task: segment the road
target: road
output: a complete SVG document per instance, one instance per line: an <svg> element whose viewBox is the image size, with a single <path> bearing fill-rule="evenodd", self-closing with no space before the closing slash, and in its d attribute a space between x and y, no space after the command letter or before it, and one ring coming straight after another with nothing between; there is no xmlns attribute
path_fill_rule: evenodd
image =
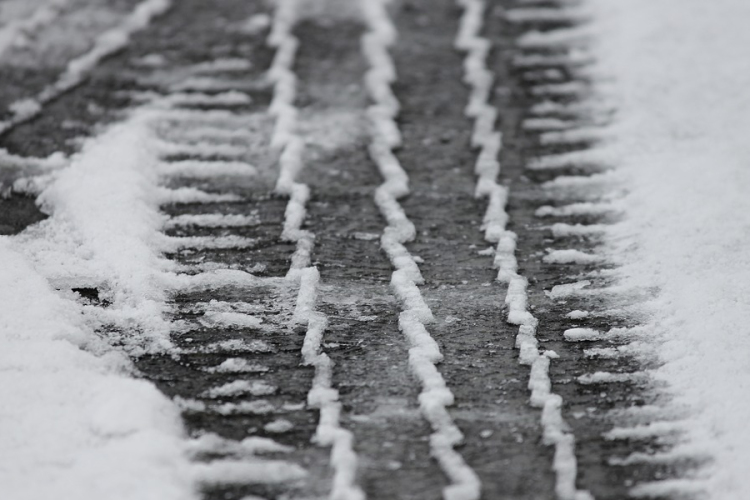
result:
<svg viewBox="0 0 750 500"><path fill-rule="evenodd" d="M616 189L611 186L607 165L577 163L574 154L595 144L602 117L590 112L591 87L586 75L586 47L572 34L582 22L571 2L404 0L384 5L374 0L363 11L350 1L302 2L289 10L262 2L181 0L132 31L126 43L97 59L73 85L60 87L61 63L41 41L36 63L18 57L3 66L2 110L32 98L41 108L32 116L7 112L0 147L5 148L0 224L3 234L24 234L47 216L34 202L47 174L110 125L149 122L148 146L158 160L165 255L179 284L164 288L170 348L153 349L120 325L101 324L100 331L131 355L139 374L180 406L190 436L219 435L222 443L209 445L194 458L209 465L239 457L235 447L250 437L271 438L278 444L253 454L282 465L263 476L208 472L201 481L205 499L279 498L464 499L623 499L635 484L685 475L692 464L648 460L648 454L669 449L671 440L641 431L654 421L648 410L659 394L645 372L652 367L612 352L626 349L639 319L611 305L627 294L609 279L610 264L597 256L602 226L617 220ZM63 284L94 308L117 308L116 283L93 285L82 278ZM95 8L83 1L66 6L52 26ZM137 2L127 0L116 7L127 13Z"/></svg>

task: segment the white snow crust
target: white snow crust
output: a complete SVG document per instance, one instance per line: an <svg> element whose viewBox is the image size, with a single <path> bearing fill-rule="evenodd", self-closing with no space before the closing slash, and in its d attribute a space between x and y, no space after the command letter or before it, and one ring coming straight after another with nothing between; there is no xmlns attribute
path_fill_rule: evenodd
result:
<svg viewBox="0 0 750 500"><path fill-rule="evenodd" d="M628 194L623 201L626 219L609 232L611 254L623 265L618 272L624 285L659 290L648 305L653 313L643 349L657 352L664 364L652 374L669 385L676 408L687 408L683 415L687 438L697 452L710 455L714 462L692 479L640 485L633 492L638 496L655 496L662 492L691 492L702 489L711 500L734 500L747 497L750 488L750 428L747 424L750 414L750 206L750 63L748 56L750 5L746 0L632 0L627 2L592 0L587 3L594 19L596 71L600 78L598 89L618 110L608 135L612 138L606 149L619 170L628 176Z"/></svg>
<svg viewBox="0 0 750 500"><path fill-rule="evenodd" d="M45 279L39 275L28 260L10 247L7 237L1 237L0 245L0 345L0 399L3 403L0 415L0 497L15 500L54 498L138 500L183 500L197 497L187 457L183 453L184 441L179 412L152 384L129 377L127 357L108 349L69 301L56 294Z"/></svg>

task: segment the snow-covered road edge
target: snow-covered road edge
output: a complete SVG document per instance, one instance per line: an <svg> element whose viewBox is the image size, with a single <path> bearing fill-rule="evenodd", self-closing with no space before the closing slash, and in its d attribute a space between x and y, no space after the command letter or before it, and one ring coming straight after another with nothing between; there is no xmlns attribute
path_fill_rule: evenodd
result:
<svg viewBox="0 0 750 500"><path fill-rule="evenodd" d="M653 373L658 380L665 382L674 398L666 404L668 410L678 409L684 418L685 442L670 453L676 460L687 455L712 461L692 478L637 485L632 493L645 496L702 490L713 500L741 499L750 489L747 465L750 461L750 430L746 425L750 412L747 396L750 386L750 255L750 147L746 137L750 124L750 66L746 48L750 40L746 26L750 5L742 0L703 2L696 0L633 0L629 2L590 0L585 4L591 15L598 90L618 112L607 133L612 139L595 152L628 177L628 194L622 202L626 220L607 231L610 257L622 266L618 270L621 286L660 291L645 304L652 313L646 324L645 349L658 354L664 364Z"/></svg>
<svg viewBox="0 0 750 500"><path fill-rule="evenodd" d="M178 408L148 382L134 379L126 353L163 352L170 348L168 320L164 319L168 290L175 277L161 251L170 242L160 231L165 219L158 211L164 190L159 187L158 154L150 124L153 112L143 109L85 142L81 152L71 158L69 166L37 181L43 189L39 199L51 217L15 236L0 238L0 345L0 397L4 404L0 416L0 497L16 499L50 498L64 491L64 498L89 499L189 499L197 496L196 482L186 450L187 443ZM73 289L97 290L98 302L88 303Z"/></svg>
<svg viewBox="0 0 750 500"><path fill-rule="evenodd" d="M128 373L129 362L124 355L108 350L67 300L58 296L22 255L10 248L7 236L0 240L0 342L0 398L3 402L0 421L0 497L16 500L50 498L101 499L166 499L183 500L197 497L184 451L184 438L178 409L150 383L134 379ZM98 356L90 351L105 352Z"/></svg>

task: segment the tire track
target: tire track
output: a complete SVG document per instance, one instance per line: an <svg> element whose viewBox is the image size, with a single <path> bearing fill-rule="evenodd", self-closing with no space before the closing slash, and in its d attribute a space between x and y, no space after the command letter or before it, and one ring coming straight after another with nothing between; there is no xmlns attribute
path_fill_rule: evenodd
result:
<svg viewBox="0 0 750 500"><path fill-rule="evenodd" d="M297 248L293 255L287 278L299 282L299 291L293 320L298 324L306 325L307 330L302 350L303 364L315 367L313 382L307 398L308 405L319 410L320 418L313 440L323 446L331 446L330 466L334 469L330 496L332 500L348 499L355 500L365 498L362 490L356 485L357 457L352 447L353 435L338 424L341 407L338 390L332 387L332 373L334 364L326 353L321 351L324 333L329 322L326 315L315 310L320 277L319 271L309 264L315 237L314 233L301 229L306 212L306 204L310 196L310 189L307 184L298 183L295 179L303 164L304 141L296 132L298 111L294 105L297 78L292 69L299 41L292 33L292 29L297 20L298 1L294 0L278 4L269 41L277 50L270 74L275 83L274 99L270 111L276 115L277 122L271 144L282 148L280 156L280 172L275 191L288 195L290 199L285 214L284 228L281 237L296 242Z"/></svg>
<svg viewBox="0 0 750 500"><path fill-rule="evenodd" d="M305 167L300 176L311 187L312 197L309 206L308 229L317 234L313 260L321 273L322 283L320 291L321 309L329 318L329 328L326 334L326 351L335 363L334 382L340 393L343 424L354 433L356 450L360 456L359 481L369 498L438 498L443 481L439 468L429 458L429 426L420 415L417 405L418 389L411 379L406 353L408 348L397 324L398 307L388 287L392 267L377 245L384 224L372 196L381 180L367 155L367 94L361 83L367 69L359 44L363 29L358 9L343 16L339 11L301 21L295 34L302 41L297 72L300 79L300 124L307 140Z"/></svg>
<svg viewBox="0 0 750 500"><path fill-rule="evenodd" d="M618 218L617 174L609 169L606 151L590 149L606 137L605 125L612 111L594 95L585 67L592 60L586 49L588 42L585 7L556 3L523 6L523 11L506 10L502 25L506 33L497 36L513 42L494 58L496 66L505 68L509 75L506 93L496 93L499 109L510 108L508 121L502 120L505 143L501 156L504 167L502 176L513 181L508 203L509 227L519 234L517 245L519 272L534 279L528 288L528 300L539 320L537 339L561 356L550 364L549 379L564 400L562 415L577 439L578 482L597 498L625 498L631 485L646 478L672 477L675 467L642 462L616 465L610 457L627 456L632 450L669 450L671 439L610 439L613 427L637 425L638 419L628 424L629 415L656 402L658 392L646 374L652 360L637 360L627 355L627 345L639 336L637 317L625 309L613 310L611 303L638 303L638 294L615 286L606 269L611 265L600 258L597 250L602 232ZM597 331L596 339L587 337L588 328ZM611 348L624 355L606 356ZM579 337L583 342L570 342Z"/></svg>
<svg viewBox="0 0 750 500"><path fill-rule="evenodd" d="M425 302L417 285L424 282L416 262L403 244L415 238L415 229L397 200L409 193L408 176L391 150L401 144L401 136L394 119L399 110L399 103L389 87L396 79L395 69L387 49L395 42L396 32L385 8L386 2L363 3L365 18L369 31L362 37L362 48L371 68L364 78L373 103L368 110L373 130L369 151L385 182L376 190L375 201L388 224L381 238L381 245L395 269L390 280L393 291L402 303L402 311L399 316L399 327L410 342L409 363L412 371L422 384L422 391L419 397L421 412L430 423L434 431L430 438L431 453L451 482L442 492L445 499L475 499L480 497L481 483L477 475L454 448L463 440L463 435L453 421L446 408L454 403L454 397L435 365L443 359L439 347L424 326L434 320L432 312Z"/></svg>

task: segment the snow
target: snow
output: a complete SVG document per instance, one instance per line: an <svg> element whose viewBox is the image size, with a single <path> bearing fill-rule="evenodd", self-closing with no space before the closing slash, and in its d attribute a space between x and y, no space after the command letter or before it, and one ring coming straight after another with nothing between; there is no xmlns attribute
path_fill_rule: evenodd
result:
<svg viewBox="0 0 750 500"><path fill-rule="evenodd" d="M563 23L580 22L586 20L587 16L585 11L570 7L552 8L532 7L526 8L518 8L510 9L505 12L505 18L510 22L520 24L534 22L559 22Z"/></svg>
<svg viewBox="0 0 750 500"><path fill-rule="evenodd" d="M294 424L289 421L285 419L277 419L264 425L264 431L272 433L284 433L289 431L294 428Z"/></svg>
<svg viewBox="0 0 750 500"><path fill-rule="evenodd" d="M206 464L199 463L194 466L195 473L199 481L205 485L230 485L234 484L243 485L250 483L261 484L285 483L304 479L308 474L302 467L289 462L278 460L250 460L246 458L241 460L229 459L215 460Z"/></svg>
<svg viewBox="0 0 750 500"><path fill-rule="evenodd" d="M260 396L273 394L277 391L276 387L261 381L252 381L239 379L208 390L204 393L204 397L212 398L231 397L245 395Z"/></svg>
<svg viewBox="0 0 750 500"><path fill-rule="evenodd" d="M303 167L304 140L297 134L297 119L298 111L294 104L296 96L296 74L292 71L299 40L290 33L297 20L297 2L293 0L285 0L278 3L273 19L272 30L267 43L277 49L268 76L274 87L272 102L269 107L269 112L276 120L271 143L272 147L280 149L279 162L280 170L275 189L277 193L289 196L289 201L286 207L282 239L296 243L296 248L288 274L289 278L296 279L301 271L310 266L314 235L308 231L301 229L306 213L306 204L310 196L310 191L307 185L296 182L296 176Z"/></svg>
<svg viewBox="0 0 750 500"><path fill-rule="evenodd" d="M684 432L685 424L681 422L663 421L656 421L648 424L625 428L617 427L605 433L603 437L608 440L647 440L656 437L668 436Z"/></svg>
<svg viewBox="0 0 750 500"><path fill-rule="evenodd" d="M602 224L593 224L587 225L577 224L573 225L564 223L555 223L550 228L554 238L562 238L574 236L581 237L599 236L605 232L606 226Z"/></svg>
<svg viewBox="0 0 750 500"><path fill-rule="evenodd" d="M91 70L95 67L105 58L121 50L129 44L130 38L134 33L147 27L153 18L166 12L171 6L171 0L142 0L120 24L98 35L89 51L69 61L65 69L55 82L40 92L37 96L12 103L9 107L13 114L9 119L0 123L0 134L15 126L36 116L41 112L43 105L53 100L81 83ZM55 16L57 11L51 10L50 14ZM55 3L62 5L61 1Z"/></svg>
<svg viewBox="0 0 750 500"><path fill-rule="evenodd" d="M561 250L554 250L548 251L548 254L541 259L546 263L555 264L590 264L599 262L603 259L599 256L590 254L574 249L563 249Z"/></svg>
<svg viewBox="0 0 750 500"><path fill-rule="evenodd" d="M157 169L160 175L167 177L177 177L203 179L213 178L218 176L231 177L254 177L257 172L254 166L241 162L184 160L173 162L163 162L158 164ZM220 152L217 156L225 156L224 152Z"/></svg>
<svg viewBox="0 0 750 500"><path fill-rule="evenodd" d="M483 0L459 0L459 5L463 7L463 14L455 45L457 49L466 51L464 80L471 88L470 102L466 109L466 115L475 119L471 142L472 146L480 149L475 166L477 177L476 196L490 199L483 223L486 241L497 244L493 264L498 270L497 280L508 285L505 302L508 308L507 322L519 327L515 345L519 350L519 363L532 366L528 386L531 392L530 405L542 408L542 425L546 444L554 446L555 493L560 500L591 500L590 493L576 488L577 460L575 456L575 438L568 430L561 413L562 397L551 392L551 381L549 375L550 359L557 358L555 351L540 351L535 335L538 321L528 310L527 279L518 274L518 264L515 256L517 235L506 229L508 215L505 209L508 196L507 189L496 182L501 166L497 158L502 145L501 134L494 129L498 111L488 102L494 76L485 65L490 42L481 36L482 18L486 6ZM543 18L550 16L546 9L515 9L506 12L507 19L522 22L530 17L536 19L540 11Z"/></svg>
<svg viewBox="0 0 750 500"><path fill-rule="evenodd" d="M0 30L0 57L2 57L3 53L15 46L23 44L27 37L32 37L41 29L53 22L68 6L70 0L48 0L37 7L26 17L19 19L3 19L3 24Z"/></svg>
<svg viewBox="0 0 750 500"><path fill-rule="evenodd" d="M750 366L747 361L750 343L750 180L748 131L750 127L750 64L746 49L750 41L746 22L750 14L750 4L744 0L634 0L627 2L589 1L594 20L596 69L600 81L598 90L618 109L610 133L609 155L616 159L617 169L628 176L624 222L612 228L609 240L612 254L622 265L619 272L623 285L660 290L647 304L656 312L648 323L651 333L645 350L655 351L664 363L653 375L667 384L675 406L688 408L684 415L688 440L714 460L694 481L670 484L704 490L712 500L729 500L745 497L750 488L747 466L750 461L750 401ZM638 495L659 494L659 483L636 487Z"/></svg>
<svg viewBox="0 0 750 500"><path fill-rule="evenodd" d="M0 397L3 402L0 419L0 496L13 500L55 498L63 491L66 497L84 500L106 498L127 500L199 498L194 490L188 461L183 452L184 439L179 412L152 384L130 378L127 357L110 350L84 321L76 304L57 295L44 278L39 275L28 260L12 249L6 236L0 242L0 341Z"/></svg>
<svg viewBox="0 0 750 500"><path fill-rule="evenodd" d="M179 204L202 203L211 203L232 202L241 201L242 197L234 194L214 193L207 192L196 188L188 187L184 187L173 189L163 187L159 187L159 200L161 204ZM156 167L153 171L157 171Z"/></svg>
<svg viewBox="0 0 750 500"><path fill-rule="evenodd" d="M59 171L51 184L39 195L39 200L51 216L14 239L12 244L30 258L38 272L63 289L85 286L97 287L112 304L106 314L130 332L121 339L129 348L150 350L169 348L169 324L162 318L166 305L165 278L172 265L159 253L164 240L159 231L164 219L159 212L159 194L155 169L155 156L149 141L148 114L135 113L131 118L86 142L81 153L71 158L69 168Z"/></svg>
<svg viewBox="0 0 750 500"><path fill-rule="evenodd" d="M258 225L260 221L258 215L231 214L214 213L216 214L184 214L172 217L166 222L165 227L170 228L174 227L193 226L210 228L251 226Z"/></svg>
<svg viewBox="0 0 750 500"><path fill-rule="evenodd" d="M274 86L273 96L269 111L276 119L271 146L280 149L279 162L279 174L275 189L277 193L289 196L281 238L297 244L286 279L300 284L293 319L294 323L307 326L301 354L303 364L315 367L312 386L307 395L308 406L319 409L319 420L313 440L320 446L331 446L330 463L333 473L330 498L360 500L366 496L356 482L358 459L353 446L353 434L340 426L339 417L342 405L338 400L339 394L332 384L333 362L321 348L324 334L328 324L328 317L316 310L317 294L321 278L317 268L311 266L311 255L316 235L301 228L306 216L306 204L310 196L310 187L296 181L296 177L303 167L304 139L297 134L297 110L294 104L296 96L296 76L292 70L299 41L291 34L297 20L299 3L295 0L283 0L277 3L267 44L276 48L276 53L268 74ZM282 432L292 428L282 422L268 428L273 432Z"/></svg>
<svg viewBox="0 0 750 500"><path fill-rule="evenodd" d="M226 311L207 311L200 321L204 326L211 327L221 326L219 327L259 328L262 324L262 319L248 314Z"/></svg>
<svg viewBox="0 0 750 500"><path fill-rule="evenodd" d="M607 202L600 203L588 202L579 202L560 206L544 206L540 207L535 211L535 215L539 217L555 216L558 217L572 216L591 215L603 215L618 211L618 205Z"/></svg>
<svg viewBox="0 0 750 500"><path fill-rule="evenodd" d="M260 373L268 371L270 368L264 365L257 364L241 358L228 358L220 364L214 367L205 368L207 372L214 373Z"/></svg>
<svg viewBox="0 0 750 500"><path fill-rule="evenodd" d="M190 236L174 237L166 236L162 238L161 250L167 252L174 252L186 249L242 249L251 248L257 245L257 239L238 236L236 235L227 235L225 236Z"/></svg>
<svg viewBox="0 0 750 500"><path fill-rule="evenodd" d="M215 157L223 157L238 160L244 156L247 152L246 147L229 144L215 144L206 142L202 143L181 144L177 143L162 141L156 141L161 158L167 158L171 156L188 156L209 159Z"/></svg>
<svg viewBox="0 0 750 500"><path fill-rule="evenodd" d="M394 64L388 48L396 42L397 33L387 11L388 0L362 2L362 10L367 30L361 38L361 49L369 67L364 79L372 103L367 112L371 122L369 152L383 179L383 183L376 189L375 201L387 224L381 239L381 247L387 255L394 269L391 279L391 288L400 301L402 311L399 316L399 328L409 341L409 367L423 388L419 396L420 412L431 425L433 432L430 437L430 451L451 483L442 490L444 500L474 500L480 497L481 483L476 474L455 449L464 438L447 409L455 401L436 365L443 358L437 345L424 325L434 320L432 312L422 296L418 286L424 282L417 263L420 259L411 255L404 245L416 237L416 229L397 200L409 194L408 175L392 150L400 144L401 136L396 120L400 105L390 86L397 78Z"/></svg>

